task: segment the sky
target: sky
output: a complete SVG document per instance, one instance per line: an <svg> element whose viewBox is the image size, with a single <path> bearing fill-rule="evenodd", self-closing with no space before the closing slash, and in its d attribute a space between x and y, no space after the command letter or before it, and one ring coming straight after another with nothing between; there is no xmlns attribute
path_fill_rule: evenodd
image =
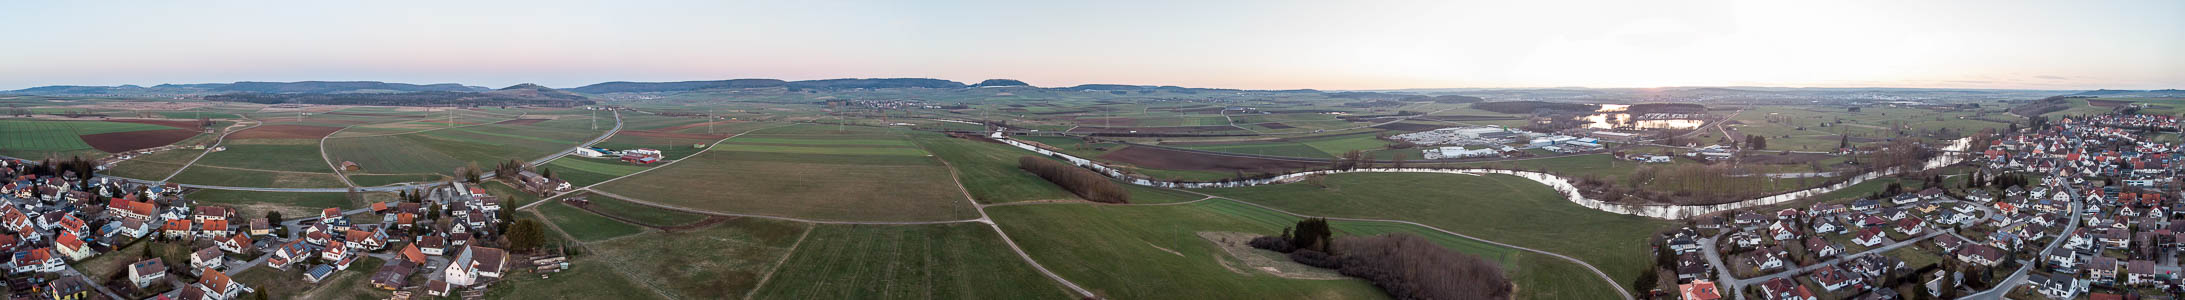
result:
<svg viewBox="0 0 2185 300"><path fill-rule="evenodd" d="M2185 1L1502 1L529 1L6 1L0 7L0 90L49 85L100 85L261 81L364 80L415 83L457 83L496 87L528 82L563 88L609 81L673 81L748 78L805 79L915 77L973 82L991 78L1019 79L1040 87L1104 83L1228 88L1345 90L1417 88L1741 86L2065 89L2185 89Z"/></svg>

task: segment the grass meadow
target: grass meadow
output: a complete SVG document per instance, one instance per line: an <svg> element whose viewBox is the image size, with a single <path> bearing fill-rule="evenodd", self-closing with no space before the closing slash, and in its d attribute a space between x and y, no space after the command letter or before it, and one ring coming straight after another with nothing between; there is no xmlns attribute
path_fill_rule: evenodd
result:
<svg viewBox="0 0 2185 300"><path fill-rule="evenodd" d="M991 228L980 222L930 225L817 225L753 298L766 299L810 299L911 298L949 299L1059 299L1073 296L1056 282L1037 272L1008 248Z"/></svg>
<svg viewBox="0 0 2185 300"><path fill-rule="evenodd" d="M1412 173L1360 173L1326 176L1321 181L1325 187L1302 183L1236 188L1200 190L1206 193L1275 207L1303 214L1334 217L1393 219L1417 222L1481 238L1568 255L1585 261L1615 277L1619 284L1635 279L1652 258L1646 248L1646 240L1656 232L1674 225L1666 221L1597 211L1571 203L1546 186L1516 176Z"/></svg>
<svg viewBox="0 0 2185 300"><path fill-rule="evenodd" d="M843 147L805 146L770 146L758 149L732 149L729 144L694 156L677 163L600 186L599 190L647 201L703 210L825 220L891 221L938 221L976 218L977 214L949 174L949 170L933 157L915 148L887 148L901 151L851 154L836 150ZM759 136L796 136L807 139L819 139L834 136L829 129L801 125L760 130L764 132L789 129ZM877 133L894 134L893 139L904 139L899 132L871 131L844 137L862 140L875 139Z"/></svg>

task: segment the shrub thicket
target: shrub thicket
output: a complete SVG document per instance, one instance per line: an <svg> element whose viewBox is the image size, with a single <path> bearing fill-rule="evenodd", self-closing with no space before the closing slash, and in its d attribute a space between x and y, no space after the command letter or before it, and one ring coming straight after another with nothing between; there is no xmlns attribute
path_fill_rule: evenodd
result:
<svg viewBox="0 0 2185 300"><path fill-rule="evenodd" d="M1024 156L1019 159L1020 168L1037 175L1085 199L1097 202L1112 203L1129 203L1129 194L1122 186L1095 172L1074 166L1034 156Z"/></svg>
<svg viewBox="0 0 2185 300"><path fill-rule="evenodd" d="M1263 236L1252 239L1248 244L1252 247L1286 253L1292 261L1305 265L1336 270L1343 275L1369 280L1396 299L1509 299L1513 288L1497 264L1471 255L1449 250L1414 234L1391 234L1333 239L1325 219L1310 218L1299 222L1295 228L1286 228L1281 236Z"/></svg>

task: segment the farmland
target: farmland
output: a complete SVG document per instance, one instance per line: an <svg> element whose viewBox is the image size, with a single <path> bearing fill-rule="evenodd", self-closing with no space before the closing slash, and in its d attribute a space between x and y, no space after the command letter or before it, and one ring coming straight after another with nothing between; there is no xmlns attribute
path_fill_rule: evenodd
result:
<svg viewBox="0 0 2185 300"><path fill-rule="evenodd" d="M172 143L197 135L196 131L184 130L174 127L142 123L90 121L58 121L11 119L0 119L0 136L10 137L0 141L0 154L19 158L40 159L50 156L60 157L75 156L95 157L113 150L123 151Z"/></svg>
<svg viewBox="0 0 2185 300"><path fill-rule="evenodd" d="M1368 173L1325 176L1322 187L1304 183L1207 190L1202 192L1275 207L1303 214L1339 217L1394 219L1417 222L1476 237L1573 256L1587 262L1617 278L1619 283L1628 282L1649 263L1645 241L1653 234L1672 225L1666 221L1597 211L1569 202L1547 187L1525 179L1503 175L1464 175L1417 173ZM1526 220L1555 220L1551 225ZM1590 228L1586 230L1564 230L1568 228Z"/></svg>
<svg viewBox="0 0 2185 300"><path fill-rule="evenodd" d="M987 225L977 223L898 226L890 225L817 225L784 264L794 268L784 268L774 273L753 298L776 299L912 298L961 299L1036 299L1069 297L1069 293L1053 281L1036 272L1015 255Z"/></svg>
<svg viewBox="0 0 2185 300"><path fill-rule="evenodd" d="M882 148L890 151L846 153L831 147L777 146L732 149L728 144L718 149L699 154L662 168L603 185L600 190L641 200L703 210L827 220L937 221L975 218L976 212L966 202L946 167L917 148ZM757 131L748 136L794 137L804 139L838 138L824 129L791 126ZM880 140L879 135L859 134L840 138L864 141ZM889 133L892 139L903 139L902 133Z"/></svg>
<svg viewBox="0 0 2185 300"><path fill-rule="evenodd" d="M785 257L790 255L789 251L810 228L805 224L755 218L739 218L707 228L673 233L655 232L590 245L598 258L603 259L607 266L637 282L664 292L671 298L707 299L737 298L759 288L758 283Z"/></svg>
<svg viewBox="0 0 2185 300"><path fill-rule="evenodd" d="M1050 270L1104 298L1294 298L1304 294L1311 298L1384 298L1383 293L1362 280L1317 280L1285 278L1233 266L1237 259L1224 256L1217 245L1198 236L1196 232L1237 232L1275 234L1296 219L1232 203L1203 202L1176 206L1119 206L1084 204L1057 204L998 206L986 209L995 222L1026 252Z"/></svg>
<svg viewBox="0 0 2185 300"><path fill-rule="evenodd" d="M920 133L913 139L954 167L961 181L973 198L982 203L998 203L1029 200L1075 199L1075 195L1032 174L1020 170L1017 166L1017 157L1036 154L1000 144Z"/></svg>
<svg viewBox="0 0 2185 300"><path fill-rule="evenodd" d="M117 164L106 172L109 174L129 178L158 179L165 178L181 168L183 164L197 157L203 150L178 149L140 156Z"/></svg>
<svg viewBox="0 0 2185 300"><path fill-rule="evenodd" d="M707 218L707 216L684 212L665 209L633 203L610 197L588 197L587 209L593 212L611 216L648 226L676 226L692 224Z"/></svg>
<svg viewBox="0 0 2185 300"><path fill-rule="evenodd" d="M539 212L548 220L567 233L579 240L589 242L593 242L640 233L644 231L643 228L618 221L588 212L557 202L542 205L538 207Z"/></svg>
<svg viewBox="0 0 2185 300"><path fill-rule="evenodd" d="M568 181L573 186L588 186L614 178L623 176L638 172L651 167L650 165L636 165L614 160L576 157L572 156L557 159L537 168L552 170L554 177Z"/></svg>
<svg viewBox="0 0 2185 300"><path fill-rule="evenodd" d="M423 131L402 134L331 138L326 141L327 154L332 160L356 162L363 170L352 174L451 174L455 168L473 164L486 167L508 160L528 161L566 150L596 136L597 132L551 129L525 125L496 124Z"/></svg>
<svg viewBox="0 0 2185 300"><path fill-rule="evenodd" d="M361 207L370 201L384 201L394 198L392 194L382 193L368 193L366 198L351 202L346 193L265 192L226 190L211 190L207 189L190 193L185 197L201 203L227 206L238 210L238 216L247 218L264 216L266 212L280 212L284 217L295 218L317 216L320 211L326 208L340 208L347 209Z"/></svg>

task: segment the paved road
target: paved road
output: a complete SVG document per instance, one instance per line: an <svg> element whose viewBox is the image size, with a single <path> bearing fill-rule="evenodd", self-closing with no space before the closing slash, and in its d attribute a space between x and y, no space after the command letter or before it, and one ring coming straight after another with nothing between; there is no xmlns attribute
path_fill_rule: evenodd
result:
<svg viewBox="0 0 2185 300"><path fill-rule="evenodd" d="M253 128L264 124L264 122L251 119L245 114L238 114L242 119L252 123L248 126L240 129L228 130L224 128L222 134L213 145L207 147L208 151L204 151L166 177L161 179L161 181L171 180L174 176L179 175L183 171L208 154L212 152L208 149L218 148L225 140L232 133ZM244 125L240 122L230 126L228 128Z"/></svg>
<svg viewBox="0 0 2185 300"><path fill-rule="evenodd" d="M2030 269L2039 264L2034 261L2020 260L2021 267L2000 283L1988 290L1968 295L1959 299L2001 299L2013 288L2026 282ZM2079 224L2079 217L2084 210L2080 194L2071 185L2067 184L2063 188L2073 199L2070 203L2067 215L2071 216L2067 226L2044 248L2035 254L2037 258L2062 244L2070 233L2075 232Z"/></svg>

